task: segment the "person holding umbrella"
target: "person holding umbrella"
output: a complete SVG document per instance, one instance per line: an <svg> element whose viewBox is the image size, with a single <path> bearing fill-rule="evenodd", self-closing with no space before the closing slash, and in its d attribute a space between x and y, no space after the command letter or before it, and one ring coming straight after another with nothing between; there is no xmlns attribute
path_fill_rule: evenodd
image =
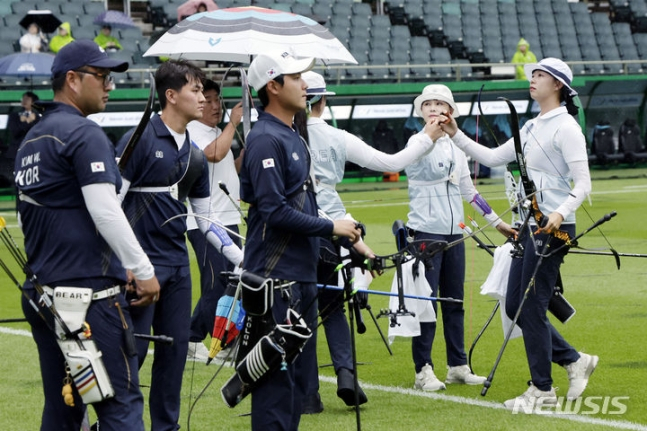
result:
<svg viewBox="0 0 647 431"><path fill-rule="evenodd" d="M220 94L220 86L212 80L206 79L204 85L205 104L202 118L188 123L187 128L193 141L201 148L207 158L210 173L211 193L209 214L223 223L228 230L231 241L241 247L240 238L236 235L239 231L238 225L242 222L238 206L233 203L239 201L239 184L238 171L244 149L236 159L231 149L236 133L236 128L242 119L243 111L240 101L232 110L229 123L221 130L218 126L223 118L223 106ZM200 274L201 294L191 317L191 328L189 343L188 359L206 361L209 357L209 350L202 344L207 334L211 334L214 326L214 311L227 286L227 282L219 273L226 271L234 271L235 266L215 248L207 243L196 222L192 216L187 221L187 236L192 245L197 258ZM221 181L231 192L231 199L218 187ZM226 356L224 351L219 357Z"/></svg>
<svg viewBox="0 0 647 431"><path fill-rule="evenodd" d="M117 51L123 48L118 39L111 34L112 28L111 24L103 24L99 34L94 38L94 42L98 44L102 48L107 51Z"/></svg>
<svg viewBox="0 0 647 431"><path fill-rule="evenodd" d="M35 23L31 23L28 28L28 32L23 35L19 40L20 47L22 52L30 53L47 51L47 46L48 42L46 38L42 32L39 26Z"/></svg>
<svg viewBox="0 0 647 431"><path fill-rule="evenodd" d="M360 239L361 231L353 220L329 220L318 217L309 149L293 125L294 115L306 107L306 84L300 75L314 66L315 58L296 59L287 53L256 56L249 68L249 84L257 91L261 104L258 120L249 134L240 174L241 199L249 204L247 239L243 269L259 276L280 280L290 286L275 290L271 312L275 323L284 325L289 308L299 313L313 333L294 363L285 363L285 370L269 372L252 391L252 429L256 431L275 430L298 430L303 400L311 390L308 377L312 372L317 373L316 354L317 284L317 266L320 236L335 236L349 238L352 243Z"/></svg>

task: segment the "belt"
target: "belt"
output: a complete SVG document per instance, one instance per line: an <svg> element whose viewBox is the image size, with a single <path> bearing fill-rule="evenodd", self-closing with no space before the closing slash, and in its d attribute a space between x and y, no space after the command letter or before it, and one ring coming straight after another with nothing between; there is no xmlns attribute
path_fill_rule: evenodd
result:
<svg viewBox="0 0 647 431"><path fill-rule="evenodd" d="M154 187L156 186L151 186L149 187L137 187L129 188L128 191L131 192L153 193L161 193L168 192L170 193L172 189L170 188L173 186L162 186Z"/></svg>
<svg viewBox="0 0 647 431"><path fill-rule="evenodd" d="M116 286L107 287L105 289L93 292L92 296L92 300L99 300L107 298L113 296L115 296L121 293L121 286L116 285ZM54 292L54 288L47 286L43 286L44 292L53 297Z"/></svg>

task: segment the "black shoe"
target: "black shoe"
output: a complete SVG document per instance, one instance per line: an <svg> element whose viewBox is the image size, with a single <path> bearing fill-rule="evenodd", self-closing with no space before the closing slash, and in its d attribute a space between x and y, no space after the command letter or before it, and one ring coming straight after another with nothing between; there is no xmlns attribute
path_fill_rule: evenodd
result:
<svg viewBox="0 0 647 431"><path fill-rule="evenodd" d="M345 368L340 368L337 377L338 387L337 392L337 396L342 399L347 406L355 406L355 393L354 376L352 372ZM358 384L358 404L361 405L368 401L367 396Z"/></svg>
<svg viewBox="0 0 647 431"><path fill-rule="evenodd" d="M318 392L311 395L306 396L305 400L302 406L302 414L316 414L321 413L324 409L324 407L319 394Z"/></svg>

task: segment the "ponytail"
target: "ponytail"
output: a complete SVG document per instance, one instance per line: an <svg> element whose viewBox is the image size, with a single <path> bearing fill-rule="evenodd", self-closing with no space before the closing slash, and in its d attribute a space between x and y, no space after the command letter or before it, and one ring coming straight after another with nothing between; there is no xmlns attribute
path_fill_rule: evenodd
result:
<svg viewBox="0 0 647 431"><path fill-rule="evenodd" d="M573 116L577 116L579 111L579 107L575 104L574 100L574 96L570 95L570 90L567 86L563 86L561 90L560 99L564 103L567 110L569 114Z"/></svg>

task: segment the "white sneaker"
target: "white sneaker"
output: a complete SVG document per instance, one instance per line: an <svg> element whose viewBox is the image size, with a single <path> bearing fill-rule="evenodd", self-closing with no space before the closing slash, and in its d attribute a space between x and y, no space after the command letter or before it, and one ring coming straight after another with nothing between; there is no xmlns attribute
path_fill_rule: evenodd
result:
<svg viewBox="0 0 647 431"><path fill-rule="evenodd" d="M414 388L423 390L424 391L431 391L446 390L445 384L444 384L434 375L433 369L430 364L426 364L419 373L416 373L415 380Z"/></svg>
<svg viewBox="0 0 647 431"><path fill-rule="evenodd" d="M445 381L446 384L453 384L455 383L471 385L482 385L486 381L486 377L479 376L472 373L468 365L459 365L461 366L448 367L447 375Z"/></svg>
<svg viewBox="0 0 647 431"><path fill-rule="evenodd" d="M187 360L190 360L202 362L206 362L209 357L209 351L206 347L202 342L189 342L189 345L187 355Z"/></svg>
<svg viewBox="0 0 647 431"><path fill-rule="evenodd" d="M525 393L517 397L504 402L504 406L513 412L532 413L537 409L544 412L543 407L558 407L559 405L554 386L550 391L542 391L537 388L531 383L529 387Z"/></svg>
<svg viewBox="0 0 647 431"><path fill-rule="evenodd" d="M580 352L580 358L576 361L563 367L567 370L569 381L569 388L567 394L567 400L574 400L581 396L581 395L587 386L589 378L597 366L599 360L598 356L589 355Z"/></svg>

